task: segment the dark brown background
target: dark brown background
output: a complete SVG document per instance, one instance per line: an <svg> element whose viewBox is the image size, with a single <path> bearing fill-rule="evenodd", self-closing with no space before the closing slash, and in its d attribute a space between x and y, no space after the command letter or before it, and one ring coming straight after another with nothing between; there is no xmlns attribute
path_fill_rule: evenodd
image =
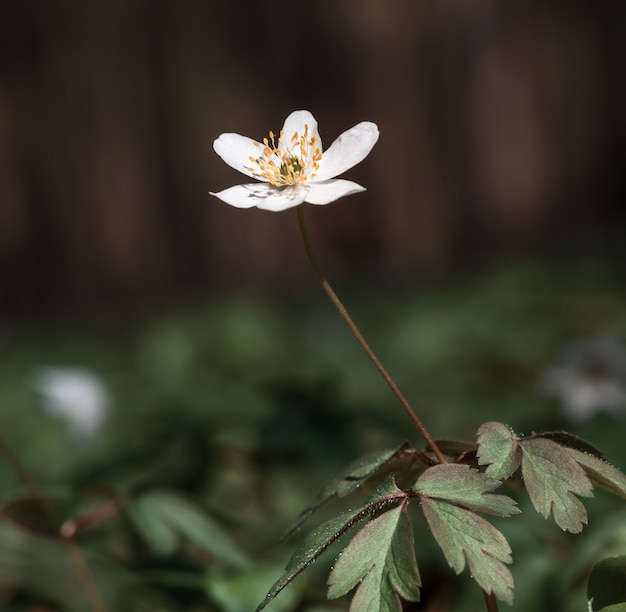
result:
<svg viewBox="0 0 626 612"><path fill-rule="evenodd" d="M234 209L207 195L242 179L213 153L210 143L224 130L259 137L280 127L287 113L302 107L315 113L326 146L343 130L366 118L380 124L381 139L368 159L347 175L369 189L326 208L308 208L316 243L331 277L376 278L411 286L458 271L466 265L518 254L609 254L620 247L624 228L626 88L623 65L626 6L623 2L356 0L291 3L237 1L43 0L0 3L0 315L57 316L81 312L143 312L155 305L242 289L286 293L313 282L301 248L293 211L278 214Z"/></svg>

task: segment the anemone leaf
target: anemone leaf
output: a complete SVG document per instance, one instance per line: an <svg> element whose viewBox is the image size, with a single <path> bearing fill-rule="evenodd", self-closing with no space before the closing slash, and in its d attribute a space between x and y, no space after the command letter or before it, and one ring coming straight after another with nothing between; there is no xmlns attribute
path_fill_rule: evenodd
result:
<svg viewBox="0 0 626 612"><path fill-rule="evenodd" d="M558 526L564 530L576 533L582 531L583 525L587 523L587 514L584 506L577 496L593 497L593 488L583 469L572 456L573 450L564 447L549 439L535 437L519 441L523 451L522 464L522 474L527 492L536 511L546 519L552 513Z"/></svg>
<svg viewBox="0 0 626 612"><path fill-rule="evenodd" d="M441 548L449 564L457 574L464 570L467 561L472 576L485 592L492 593L500 600L510 605L513 601L514 585L511 573L504 564L512 561L510 547L503 534L484 519L473 512L441 500L426 498L422 498L422 509L433 535Z"/></svg>
<svg viewBox="0 0 626 612"><path fill-rule="evenodd" d="M368 479L390 462L405 452L412 449L409 443L405 442L396 448L367 455L350 464L339 475L329 482L317 496L315 502L309 507L304 510L283 536L286 537L295 531L318 509L333 496L342 497L346 496L358 488Z"/></svg>
<svg viewBox="0 0 626 612"><path fill-rule="evenodd" d="M572 457L577 461L593 484L626 500L626 475L619 470L603 460L594 455L571 448L566 449Z"/></svg>
<svg viewBox="0 0 626 612"><path fill-rule="evenodd" d="M406 493L397 488L392 477L387 477L359 508L344 513L324 523L305 538L295 551L286 568L284 573L272 587L263 601L257 608L257 612L264 608L288 585L336 541L350 529L370 514L407 497Z"/></svg>
<svg viewBox="0 0 626 612"><path fill-rule="evenodd" d="M408 601L419 601L420 578L415 557L412 528L407 513L406 502L386 512L370 522L357 533L338 559L329 577L328 597L332 599L344 595L359 584L350 607L351 612L401 612L400 597Z"/></svg>
<svg viewBox="0 0 626 612"><path fill-rule="evenodd" d="M626 609L626 556L615 556L602 559L592 569L588 579L587 596L590 605L590 609L594 612L601 612L605 610L620 610L619 604Z"/></svg>
<svg viewBox="0 0 626 612"><path fill-rule="evenodd" d="M520 465L522 453L514 433L511 429L502 423L494 422L486 422L478 430L478 448L477 455L479 465L487 465L485 473L495 479L504 480L510 477Z"/></svg>
<svg viewBox="0 0 626 612"><path fill-rule="evenodd" d="M501 516L509 516L520 512L512 499L506 496L488 493L501 485L500 481L492 478L464 464L448 464L436 465L426 470L418 479L413 487L413 491L423 496L443 500L473 510Z"/></svg>

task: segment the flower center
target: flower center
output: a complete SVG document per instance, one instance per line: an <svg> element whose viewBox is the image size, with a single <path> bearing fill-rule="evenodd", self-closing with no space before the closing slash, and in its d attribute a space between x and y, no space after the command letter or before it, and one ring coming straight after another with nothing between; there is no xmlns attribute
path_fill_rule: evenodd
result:
<svg viewBox="0 0 626 612"><path fill-rule="evenodd" d="M262 143L254 141L255 147L263 147L260 156L256 157L250 156L249 160L256 165L247 168L250 172L274 186L301 185L315 177L322 155L321 149L316 144L318 138L316 134L309 136L309 127L305 123L303 135L295 132L286 144L283 130L276 136L271 130L268 138L264 138Z"/></svg>

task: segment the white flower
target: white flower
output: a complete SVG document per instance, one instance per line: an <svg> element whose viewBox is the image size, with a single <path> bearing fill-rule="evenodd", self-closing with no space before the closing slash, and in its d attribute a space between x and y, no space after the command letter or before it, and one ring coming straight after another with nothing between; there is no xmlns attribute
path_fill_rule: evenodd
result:
<svg viewBox="0 0 626 612"><path fill-rule="evenodd" d="M272 132L260 142L234 133L221 134L214 142L214 150L229 165L244 174L263 182L237 185L216 193L211 193L230 205L240 208L256 207L276 212L290 208L306 202L319 205L327 204L341 197L366 190L362 186L351 181L334 178L365 159L379 138L378 126L371 122L361 122L339 136L324 153L316 121L309 111L295 111L288 116L281 131L276 135Z"/></svg>
<svg viewBox="0 0 626 612"><path fill-rule="evenodd" d="M70 436L77 441L85 441L93 437L103 423L109 408L109 395L103 383L95 375L82 369L45 367L38 372L35 382L35 388L41 397L42 407L45 412L54 417L62 418L66 421Z"/></svg>
<svg viewBox="0 0 626 612"><path fill-rule="evenodd" d="M574 422L581 422L588 419L599 411L606 411L615 414L623 413L626 409L626 347L616 338L610 335L599 335L582 341L572 346L563 357L562 362L549 369L544 375L541 381L541 388L548 395L558 398L566 415Z"/></svg>

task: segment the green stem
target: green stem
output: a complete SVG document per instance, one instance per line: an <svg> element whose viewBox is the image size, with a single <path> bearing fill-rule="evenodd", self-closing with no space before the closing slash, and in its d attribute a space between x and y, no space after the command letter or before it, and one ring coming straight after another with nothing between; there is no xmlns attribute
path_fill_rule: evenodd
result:
<svg viewBox="0 0 626 612"><path fill-rule="evenodd" d="M303 211L303 206L297 206L300 230L306 251L313 269L324 291L335 306L359 344L391 389L410 418L413 422L440 463L446 463L446 459L426 428L392 378L368 344L347 311L345 307L334 291L322 272L315 255L309 238Z"/></svg>

